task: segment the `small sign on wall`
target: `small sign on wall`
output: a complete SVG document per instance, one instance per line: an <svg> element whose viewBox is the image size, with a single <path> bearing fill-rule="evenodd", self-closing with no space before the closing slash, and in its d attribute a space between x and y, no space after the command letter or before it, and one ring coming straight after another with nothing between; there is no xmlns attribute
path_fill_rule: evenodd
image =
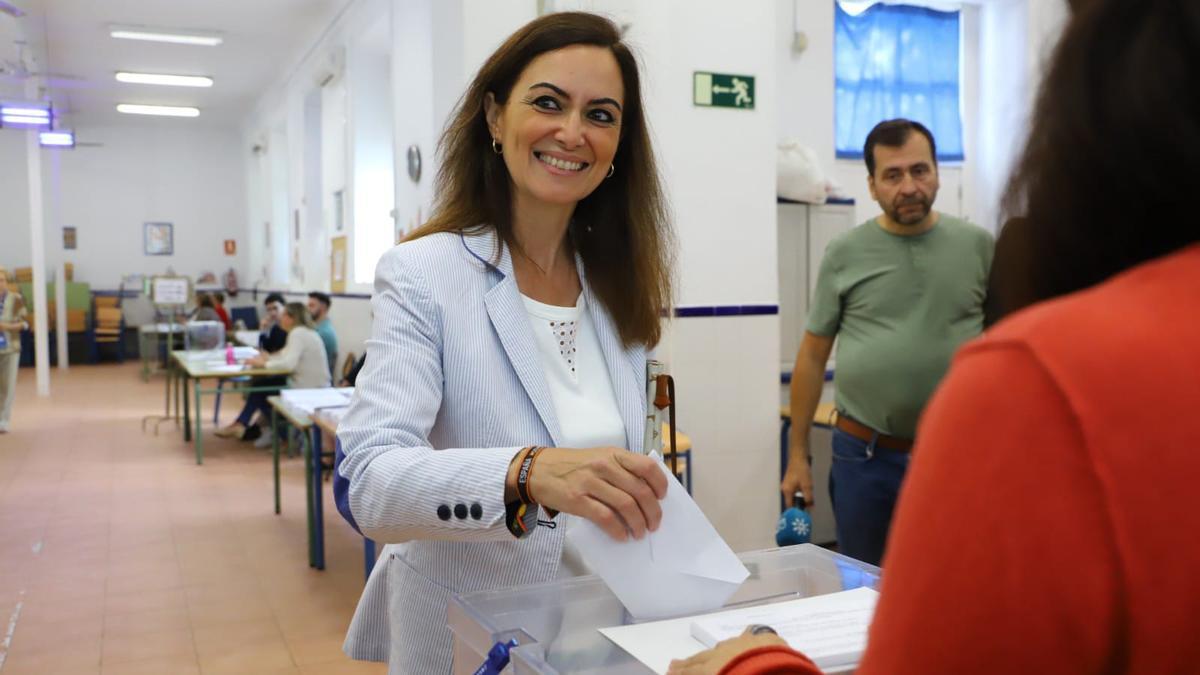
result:
<svg viewBox="0 0 1200 675"><path fill-rule="evenodd" d="M694 72L694 106L753 109L755 98L755 80L754 76L702 72Z"/></svg>
<svg viewBox="0 0 1200 675"><path fill-rule="evenodd" d="M330 258L331 262L331 290L335 293L344 293L346 289L347 245L347 240L346 236L339 236L331 239L331 254Z"/></svg>
<svg viewBox="0 0 1200 675"><path fill-rule="evenodd" d="M236 255L236 240L232 239L225 239L224 242L224 251L225 255L230 256Z"/></svg>
<svg viewBox="0 0 1200 675"><path fill-rule="evenodd" d="M77 246L77 228L73 226L65 226L62 228L63 232L63 248L66 250L75 250Z"/></svg>

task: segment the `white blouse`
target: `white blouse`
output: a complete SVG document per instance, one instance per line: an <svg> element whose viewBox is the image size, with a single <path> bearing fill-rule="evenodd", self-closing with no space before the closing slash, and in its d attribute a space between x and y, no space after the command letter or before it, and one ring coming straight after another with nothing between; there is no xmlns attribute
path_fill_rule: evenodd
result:
<svg viewBox="0 0 1200 675"><path fill-rule="evenodd" d="M560 425L563 446L570 448L614 447L626 448L628 443L609 374L595 331L581 294L574 307L553 306L538 302L522 295L540 354L545 377ZM591 572L568 541L563 548L559 576L574 576ZM563 514L557 518L569 528L574 518Z"/></svg>

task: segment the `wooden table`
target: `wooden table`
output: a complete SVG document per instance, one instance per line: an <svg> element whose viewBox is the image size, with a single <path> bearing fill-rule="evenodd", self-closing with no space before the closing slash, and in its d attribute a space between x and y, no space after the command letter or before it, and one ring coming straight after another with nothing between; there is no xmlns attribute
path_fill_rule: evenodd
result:
<svg viewBox="0 0 1200 675"><path fill-rule="evenodd" d="M303 450L302 454L305 468L306 506L306 516L309 557L309 565L318 569L324 569L323 554L318 557L317 550L317 529L320 523L320 509L316 502L320 495L319 487L320 481L319 454L307 440L310 431L314 425L312 417L302 410L288 404L282 397L277 395L267 399L271 407L271 419L274 490L274 508L277 515L281 513L280 456L280 439L279 420L284 421L287 426L294 427L299 431ZM314 490L314 464L316 468L316 478Z"/></svg>
<svg viewBox="0 0 1200 675"><path fill-rule="evenodd" d="M142 364L142 375L143 381L149 381L150 369L150 356L152 352L156 360L159 347L165 335L169 345L173 346L177 335L181 338L185 330L183 324L155 323L157 324L145 324L138 327L139 339L139 354ZM166 416L170 416L169 409ZM148 345L152 342L153 346Z"/></svg>
<svg viewBox="0 0 1200 675"><path fill-rule="evenodd" d="M244 393L259 391L276 391L285 387L275 384L264 386L249 385L233 388L216 388L204 389L201 385L201 380L210 379L221 381L244 377L275 376L290 375L290 370L275 368L255 368L243 365L229 366L224 364L225 355L224 350L215 350L192 352L178 350L172 352L172 358L176 367L176 373L183 383L184 441L194 441L196 464L203 464L201 400L202 394L234 391ZM190 405L187 383L192 380L196 414L194 439L191 428Z"/></svg>
<svg viewBox="0 0 1200 675"><path fill-rule="evenodd" d="M313 411L314 426L311 430L312 438L310 444L313 448L312 459L312 467L314 474L312 481L316 522L315 537L315 554L321 570L324 566L324 544L322 474L321 458L324 454L334 457L333 470L337 471L336 460L336 436L337 428L348 407L323 408ZM364 566L368 578L375 559L375 542L364 536ZM324 437L325 433L334 439L334 446L329 452L324 451Z"/></svg>

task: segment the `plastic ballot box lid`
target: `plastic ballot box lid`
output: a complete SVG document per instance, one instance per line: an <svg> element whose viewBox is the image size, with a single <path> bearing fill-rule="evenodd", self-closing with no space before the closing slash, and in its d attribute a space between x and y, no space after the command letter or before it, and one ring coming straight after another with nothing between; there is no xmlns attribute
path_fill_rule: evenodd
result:
<svg viewBox="0 0 1200 675"><path fill-rule="evenodd" d="M599 629L636 623L599 577L589 575L535 585L469 593L452 597L448 609L448 623L453 635L454 674L474 674L495 643L516 639L519 645L511 651L511 673L545 675L602 673L617 675L643 675L654 672L600 633ZM722 609L740 608L828 594L863 587L879 590L880 569L811 544L743 553L739 557L752 574Z"/></svg>

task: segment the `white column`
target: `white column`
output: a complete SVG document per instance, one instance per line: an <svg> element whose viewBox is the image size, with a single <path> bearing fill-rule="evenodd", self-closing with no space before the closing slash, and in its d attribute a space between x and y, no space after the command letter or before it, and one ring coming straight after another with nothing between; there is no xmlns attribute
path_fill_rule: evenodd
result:
<svg viewBox="0 0 1200 675"><path fill-rule="evenodd" d="M29 215L33 276L33 298L35 317L35 358L37 391L39 396L50 396L48 327L44 233L44 209L42 189L41 153L37 131L27 131L27 163L29 194ZM37 84L31 79L26 88L28 97L33 101L37 98ZM58 329L63 332L67 327L61 324Z"/></svg>
<svg viewBox="0 0 1200 675"><path fill-rule="evenodd" d="M58 368L65 371L69 368L68 360L67 305L65 265L60 263L55 274L56 321L59 328L56 333Z"/></svg>

